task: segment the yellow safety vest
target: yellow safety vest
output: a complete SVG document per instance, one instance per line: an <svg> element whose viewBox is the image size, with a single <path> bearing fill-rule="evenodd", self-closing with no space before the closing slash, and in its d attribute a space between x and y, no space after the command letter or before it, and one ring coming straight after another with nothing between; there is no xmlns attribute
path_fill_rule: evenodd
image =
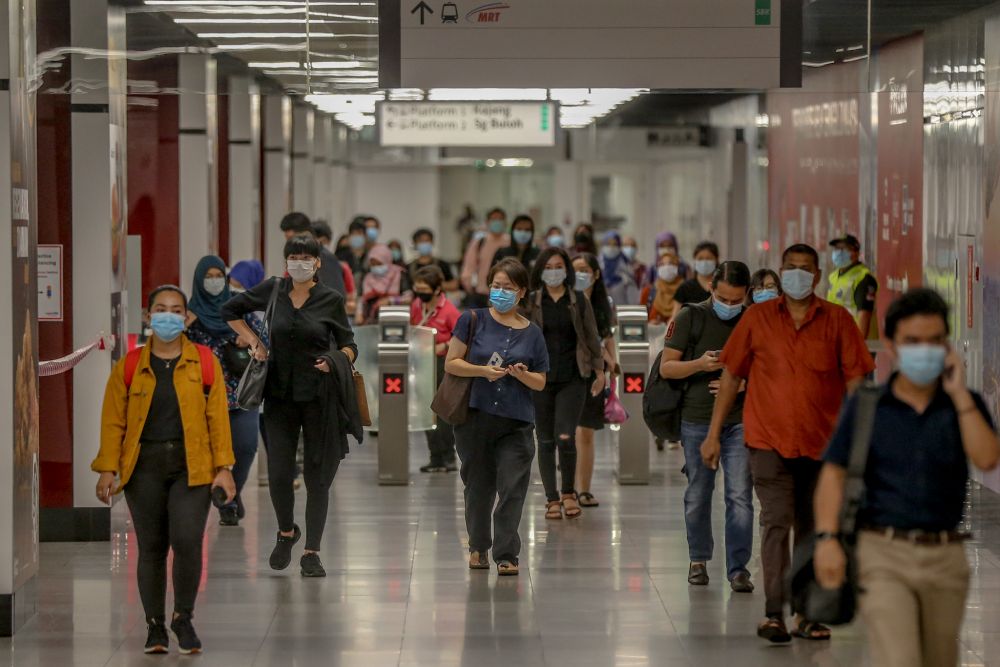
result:
<svg viewBox="0 0 1000 667"><path fill-rule="evenodd" d="M830 286L827 297L828 301L842 306L849 311L857 324L860 319L860 312L855 301L854 295L861 281L871 274L869 268L862 263L857 263L844 272L837 270L830 275ZM878 337L878 328L877 319L873 313L870 326L866 336L869 339Z"/></svg>

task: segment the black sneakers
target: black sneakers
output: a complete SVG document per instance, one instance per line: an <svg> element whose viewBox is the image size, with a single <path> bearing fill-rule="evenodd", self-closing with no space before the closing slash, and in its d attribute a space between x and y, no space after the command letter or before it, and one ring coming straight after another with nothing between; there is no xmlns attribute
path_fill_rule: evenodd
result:
<svg viewBox="0 0 1000 667"><path fill-rule="evenodd" d="M168 652L169 648L169 636L166 628L162 621L155 621L148 623L148 630L147 639L144 650L145 654L164 654Z"/></svg>
<svg viewBox="0 0 1000 667"><path fill-rule="evenodd" d="M688 583L695 586L706 586L709 582L709 577L705 563L691 562L689 568Z"/></svg>
<svg viewBox="0 0 1000 667"><path fill-rule="evenodd" d="M179 652L185 655L196 654L202 652L202 645L193 627L191 616L186 614L182 614L173 619L171 623L171 629L177 637L179 646Z"/></svg>
<svg viewBox="0 0 1000 667"><path fill-rule="evenodd" d="M421 473L440 473L447 472L447 468L443 465L438 464L433 462L420 467L419 469Z"/></svg>
<svg viewBox="0 0 1000 667"><path fill-rule="evenodd" d="M300 560L301 573L303 577L326 577L326 572L321 561L318 553L313 552L304 554Z"/></svg>
<svg viewBox="0 0 1000 667"><path fill-rule="evenodd" d="M272 569L277 570L282 570L287 568L291 561L291 554L293 546L298 542L301 537L301 532L298 526L294 524L294 532L293 536L283 536L280 531L278 532L275 546L270 556L269 562Z"/></svg>
<svg viewBox="0 0 1000 667"><path fill-rule="evenodd" d="M239 526L239 517L237 508L232 506L225 506L219 509L219 514L220 518L219 522L221 526Z"/></svg>

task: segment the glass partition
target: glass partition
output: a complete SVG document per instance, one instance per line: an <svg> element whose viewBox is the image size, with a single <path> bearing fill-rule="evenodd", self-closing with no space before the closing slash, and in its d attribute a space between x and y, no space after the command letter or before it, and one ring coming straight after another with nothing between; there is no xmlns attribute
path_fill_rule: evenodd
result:
<svg viewBox="0 0 1000 667"><path fill-rule="evenodd" d="M409 431L425 431L435 428L435 417L430 408L436 389L435 377L436 373L435 330L429 327L415 326L410 328L408 394Z"/></svg>
<svg viewBox="0 0 1000 667"><path fill-rule="evenodd" d="M364 376L366 393L372 425L365 430L372 431L377 431L379 427L379 398L378 389L380 381L378 367L378 351L379 329L377 325L355 326L354 331L355 342L358 348L358 357L355 364L357 370Z"/></svg>

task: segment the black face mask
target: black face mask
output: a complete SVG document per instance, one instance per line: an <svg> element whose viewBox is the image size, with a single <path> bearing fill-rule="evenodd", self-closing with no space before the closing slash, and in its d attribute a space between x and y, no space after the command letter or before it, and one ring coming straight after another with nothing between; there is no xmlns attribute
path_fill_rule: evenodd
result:
<svg viewBox="0 0 1000 667"><path fill-rule="evenodd" d="M589 244L591 241L591 235L584 233L577 233L574 238L575 242L580 245Z"/></svg>
<svg viewBox="0 0 1000 667"><path fill-rule="evenodd" d="M427 303L433 300L435 295L432 293L427 293L419 292L415 294L422 302Z"/></svg>

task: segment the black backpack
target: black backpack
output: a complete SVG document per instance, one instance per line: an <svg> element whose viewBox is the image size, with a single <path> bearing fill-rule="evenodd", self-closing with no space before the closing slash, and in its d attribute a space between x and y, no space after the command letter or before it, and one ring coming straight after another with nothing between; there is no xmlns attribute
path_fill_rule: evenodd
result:
<svg viewBox="0 0 1000 667"><path fill-rule="evenodd" d="M679 441L681 428L681 410L684 393L688 384L687 379L663 379L659 372L663 351L657 354L649 373L643 397L643 418L650 431L658 438L669 441ZM691 361L695 346L703 334L706 313L694 304L685 304L685 307L690 307L692 319L692 327L687 346L680 360Z"/></svg>

